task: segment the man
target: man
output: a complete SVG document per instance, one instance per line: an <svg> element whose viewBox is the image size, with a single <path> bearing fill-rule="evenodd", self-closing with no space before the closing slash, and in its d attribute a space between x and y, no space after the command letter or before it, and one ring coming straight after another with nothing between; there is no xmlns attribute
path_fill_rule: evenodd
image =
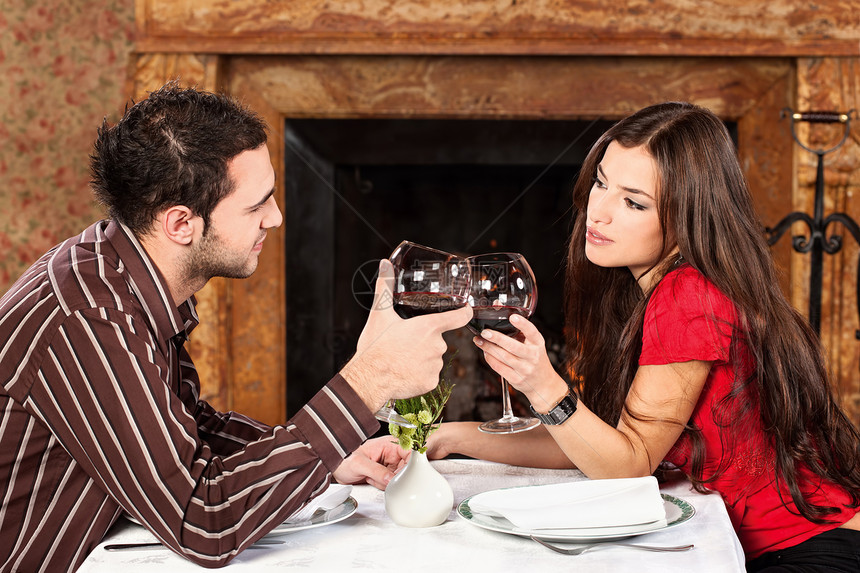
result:
<svg viewBox="0 0 860 573"><path fill-rule="evenodd" d="M369 482L383 489L404 455L385 438L364 442L380 427L372 413L389 399L421 394L436 386L446 346L440 333L466 324L472 311L465 309L402 321L389 305L393 272L382 262L374 306L352 359L286 426L269 427L235 413L219 413L198 399L199 379L183 343L197 323L193 295L213 276L241 278L253 274L268 231L283 222L273 196L275 176L266 144L265 126L258 117L229 98L168 84L128 109L117 125L101 127L92 157L93 189L111 215L49 251L0 299L0 571L64 571L76 569L123 511L137 518L171 549L202 566L216 567L226 563L326 488L332 476L343 483Z"/></svg>

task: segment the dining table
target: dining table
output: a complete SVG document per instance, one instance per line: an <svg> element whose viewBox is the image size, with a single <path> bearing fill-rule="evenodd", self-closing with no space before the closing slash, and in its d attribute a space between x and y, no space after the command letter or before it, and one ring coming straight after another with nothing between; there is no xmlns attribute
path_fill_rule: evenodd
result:
<svg viewBox="0 0 860 573"><path fill-rule="evenodd" d="M698 493L687 480L677 479L660 483L660 493L675 499L691 510L682 522L622 540L629 543L657 546L693 545L692 549L680 552L654 552L617 545L610 540L578 556L559 554L522 535L503 530L488 529L473 522L463 508L472 496L495 489L573 482L587 479L580 471L529 468L471 459L442 459L431 463L448 481L455 495L450 515L441 525L422 528L401 527L393 522L385 511L384 492L369 485L354 485L349 495L350 509L346 517L313 527L299 528L263 538L275 544L251 546L223 567L230 571L279 572L406 571L413 573L544 571L572 570L591 572L633 571L637 573L683 571L731 573L745 571L745 557L720 495L713 493ZM161 546L124 550L106 550L107 545L158 541L142 526L120 517L78 570L82 573L106 572L117 573L201 571L205 569ZM557 543L569 548L575 545Z"/></svg>

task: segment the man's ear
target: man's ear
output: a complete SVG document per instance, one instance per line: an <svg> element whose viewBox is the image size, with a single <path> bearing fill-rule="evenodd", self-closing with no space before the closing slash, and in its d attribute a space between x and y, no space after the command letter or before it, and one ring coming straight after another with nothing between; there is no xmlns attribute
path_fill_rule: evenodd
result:
<svg viewBox="0 0 860 573"><path fill-rule="evenodd" d="M198 232L202 232L202 227L203 223L202 218L194 214L188 207L181 205L176 205L166 209L161 215L160 220L162 231L167 238L176 243L182 245L189 245L192 241Z"/></svg>

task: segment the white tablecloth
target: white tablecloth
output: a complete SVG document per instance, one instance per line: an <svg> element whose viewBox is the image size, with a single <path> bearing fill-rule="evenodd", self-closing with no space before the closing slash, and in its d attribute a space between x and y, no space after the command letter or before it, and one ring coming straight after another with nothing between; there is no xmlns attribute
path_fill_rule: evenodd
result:
<svg viewBox="0 0 860 573"><path fill-rule="evenodd" d="M422 529L403 528L393 523L384 512L384 493L370 486L354 486L352 495L358 502L358 511L346 520L323 527L300 531L278 537L284 544L250 549L237 556L225 569L232 571L277 572L305 570L316 572L366 571L376 573L387 571L449 573L460 572L556 571L561 569L594 572L633 571L637 573L683 571L726 573L744 570L744 555L719 495L702 495L692 490L686 481L663 487L661 491L691 503L697 512L690 520L671 528L637 537L635 542L659 545L696 544L694 549L680 553L654 553L620 547L603 547L579 556L559 555L526 538L482 529L461 518L453 508L448 520L440 526ZM541 470L473 460L443 460L432 463L449 481L454 491L455 505L471 495L497 488L585 479L580 472L573 470ZM154 537L143 528L121 519L78 571L114 573L203 571L203 569L163 548L140 551L107 551L102 548L107 543L153 541Z"/></svg>

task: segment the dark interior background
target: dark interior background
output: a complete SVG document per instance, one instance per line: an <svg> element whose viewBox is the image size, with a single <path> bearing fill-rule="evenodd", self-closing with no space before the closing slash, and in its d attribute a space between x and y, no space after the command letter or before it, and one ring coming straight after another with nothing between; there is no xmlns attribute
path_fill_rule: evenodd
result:
<svg viewBox="0 0 860 573"><path fill-rule="evenodd" d="M288 414L292 416L350 357L367 316L378 260L387 256L402 239L457 253L470 254L498 251L523 252L535 272L539 291L537 311L533 318L545 337L554 359L561 362L562 328L563 265L571 220L571 187L589 147L612 122L489 120L414 120L305 119L286 121L285 179L287 190L284 212L287 247ZM450 376L457 386L446 411L446 419L487 419L500 415L499 381L473 347L469 331L464 328L446 335L454 356ZM524 406L514 396L515 410L525 413Z"/></svg>

